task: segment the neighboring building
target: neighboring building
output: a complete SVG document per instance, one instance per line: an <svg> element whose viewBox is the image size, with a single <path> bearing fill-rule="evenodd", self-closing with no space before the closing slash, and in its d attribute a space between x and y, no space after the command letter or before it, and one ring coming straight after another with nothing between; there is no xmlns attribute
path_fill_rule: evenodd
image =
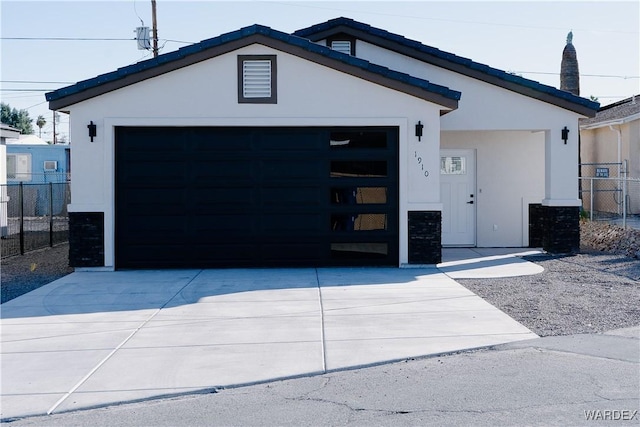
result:
<svg viewBox="0 0 640 427"><path fill-rule="evenodd" d="M12 138L18 138L20 134L20 130L4 123L0 123L0 144L5 144L7 139Z"/></svg>
<svg viewBox="0 0 640 427"><path fill-rule="evenodd" d="M580 119L581 153L581 161L590 165L582 167L582 177L596 176L614 178L620 177L625 171L628 178L640 178L640 94L600 108L594 118ZM628 198L628 213L636 214L640 213L640 195L634 195ZM604 200L594 209L614 212L619 200L615 203L608 203Z"/></svg>
<svg viewBox="0 0 640 427"><path fill-rule="evenodd" d="M22 134L7 140L7 143L13 145L43 145L41 146L50 145L46 141L39 137L33 134Z"/></svg>
<svg viewBox="0 0 640 427"><path fill-rule="evenodd" d="M66 182L69 177L70 145L51 145L34 135L21 135L16 139L7 139L7 148L6 175L8 183L20 182L31 183Z"/></svg>
<svg viewBox="0 0 640 427"><path fill-rule="evenodd" d="M7 169L6 140L10 138L18 138L20 134L20 130L12 127L3 123L0 123L0 237L4 237L7 236L8 217L7 206L9 199L6 185L7 183Z"/></svg>
<svg viewBox="0 0 640 427"><path fill-rule="evenodd" d="M288 34L255 24L47 94L50 109L70 113L70 136L74 142L73 184L70 211L70 263L76 267L131 268L236 266L415 265L440 263L442 246L523 247L542 244L550 252L572 252L579 248L578 147L578 119L594 116L599 104L578 96L442 51L350 19L340 18Z"/></svg>
<svg viewBox="0 0 640 427"><path fill-rule="evenodd" d="M62 184L68 182L70 177L70 145L51 145L34 135L20 135L19 139L8 139L6 147L7 151L6 160L6 178L9 185L8 191L9 197L14 198L19 197L19 191L16 184L25 184L22 189L23 198L31 202L22 204L22 214L26 216L37 216L48 215L52 207L55 215L63 211L65 207L67 185L55 185L48 187L40 184ZM17 202L8 211L9 217L20 215ZM53 197L52 203L49 198Z"/></svg>

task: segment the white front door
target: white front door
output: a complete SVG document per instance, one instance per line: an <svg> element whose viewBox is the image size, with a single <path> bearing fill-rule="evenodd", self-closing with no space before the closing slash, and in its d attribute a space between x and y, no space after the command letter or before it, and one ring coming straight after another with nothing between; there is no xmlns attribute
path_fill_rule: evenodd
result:
<svg viewBox="0 0 640 427"><path fill-rule="evenodd" d="M449 149L443 149L441 153L440 171L441 185L441 199L443 204L442 221L442 244L452 246L476 246L476 173L475 150Z"/></svg>

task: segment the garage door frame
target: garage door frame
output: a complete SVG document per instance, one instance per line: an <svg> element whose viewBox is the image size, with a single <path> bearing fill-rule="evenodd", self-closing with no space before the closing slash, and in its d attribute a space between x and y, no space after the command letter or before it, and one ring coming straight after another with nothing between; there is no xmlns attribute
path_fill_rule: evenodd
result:
<svg viewBox="0 0 640 427"><path fill-rule="evenodd" d="M389 189L389 198L385 206L367 206L369 213L386 213L388 217L388 229L381 241L388 244L388 254L383 260L359 259L348 258L341 259L331 258L330 254L313 261L313 265L351 265L376 264L397 265L399 233L398 228L399 205L398 164L398 126L332 127L259 127L247 128L254 132L269 132L283 130L317 131L321 133L342 132L351 132L376 129L386 132L389 136L389 145L385 151L367 150L338 152L326 149L320 157L325 163L326 170L330 169L332 162L374 159L383 157L388 163L388 178L377 181L373 178L367 178L367 185L386 185ZM121 193L120 189L122 152L119 148L123 142L122 133L132 129L153 130L162 130L191 129L219 131L241 128L235 127L203 126L184 128L170 127L116 126L115 131L115 236L115 268L192 267L248 266L282 265L278 262L254 263L206 263L196 262L193 266L182 263L171 265L164 263L160 265L138 265L122 261L121 250L126 243L119 226L123 217ZM328 246L332 243L349 243L354 237L347 232L333 232L321 238L328 239L324 243ZM361 231L355 241L372 240L384 233ZM321 181L322 186L329 188L336 183L336 179L327 175ZM358 179L354 178L351 182L343 177L340 181L341 185L357 184ZM285 265L310 265L309 260L298 263L284 262ZM347 209L343 207L331 207L327 205L326 208L332 211ZM162 149L159 144L152 147L158 150Z"/></svg>

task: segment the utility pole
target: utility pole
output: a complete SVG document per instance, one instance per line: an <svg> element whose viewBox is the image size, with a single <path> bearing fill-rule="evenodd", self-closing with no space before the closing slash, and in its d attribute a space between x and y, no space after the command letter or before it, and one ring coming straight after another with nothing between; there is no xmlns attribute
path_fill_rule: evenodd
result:
<svg viewBox="0 0 640 427"><path fill-rule="evenodd" d="M152 19L153 41L153 56L154 58L158 56L158 35L157 31L156 8L156 0L151 0L152 6Z"/></svg>
<svg viewBox="0 0 640 427"><path fill-rule="evenodd" d="M53 114L53 144L55 145L57 141L56 134L56 112L54 109Z"/></svg>

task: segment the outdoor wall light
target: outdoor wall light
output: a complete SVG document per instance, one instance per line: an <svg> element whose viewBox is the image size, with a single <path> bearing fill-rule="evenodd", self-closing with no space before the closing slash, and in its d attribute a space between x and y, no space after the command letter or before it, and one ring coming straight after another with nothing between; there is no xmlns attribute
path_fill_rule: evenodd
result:
<svg viewBox="0 0 640 427"><path fill-rule="evenodd" d="M423 125L420 120L415 126L415 134L419 141L421 141L421 137L423 136L423 131L424 125Z"/></svg>
<svg viewBox="0 0 640 427"><path fill-rule="evenodd" d="M567 144L569 129L565 126L561 131L562 136L562 140L563 140L565 145Z"/></svg>
<svg viewBox="0 0 640 427"><path fill-rule="evenodd" d="M96 124L93 123L93 121L90 121L90 124L87 126L89 131L89 136L91 140L91 142L93 142L93 138L96 137L96 131L97 127Z"/></svg>

